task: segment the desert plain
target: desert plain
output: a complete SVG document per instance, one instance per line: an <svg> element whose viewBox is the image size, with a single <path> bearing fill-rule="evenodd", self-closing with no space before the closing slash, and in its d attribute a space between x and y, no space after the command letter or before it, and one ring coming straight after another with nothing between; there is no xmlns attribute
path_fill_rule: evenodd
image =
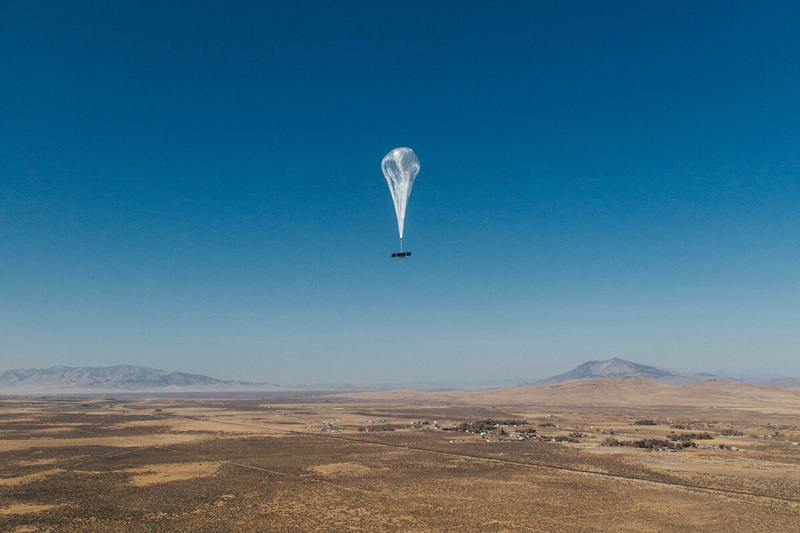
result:
<svg viewBox="0 0 800 533"><path fill-rule="evenodd" d="M573 381L554 385L475 391L424 392L411 390L342 393L304 392L228 395L0 397L0 531L19 532L195 531L222 532L388 531L397 532L479 531L486 532L717 532L796 532L800 526L800 390L723 382L705 382L674 386L639 377Z"/></svg>

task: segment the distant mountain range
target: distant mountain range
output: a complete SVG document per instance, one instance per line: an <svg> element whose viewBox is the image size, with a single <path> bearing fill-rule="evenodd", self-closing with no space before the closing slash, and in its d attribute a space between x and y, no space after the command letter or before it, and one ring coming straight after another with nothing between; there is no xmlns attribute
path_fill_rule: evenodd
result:
<svg viewBox="0 0 800 533"><path fill-rule="evenodd" d="M19 394L73 392L125 392L209 392L262 391L292 389L268 383L254 383L234 381L224 381L201 375L167 371L128 365L118 365L107 367L69 367L61 366L44 369L29 369L0 372L0 393Z"/></svg>
<svg viewBox="0 0 800 533"><path fill-rule="evenodd" d="M117 365L108 367L68 367L62 366L40 369L11 370L0 373L0 394L25 395L40 394L95 393L183 393L216 393L325 390L354 390L350 385L282 386L269 383L258 383L234 381L225 381L202 375L167 371L128 365ZM741 382L792 388L800 386L800 378L753 379L747 380L727 378L705 373L694 373L680 372L636 363L617 358L604 361L589 361L565 373L530 383L524 383L520 386L550 385L568 381L628 377L647 377L667 384L678 385L711 380ZM398 387L377 386L369 388L373 390L384 390ZM436 389L453 389L439 384Z"/></svg>

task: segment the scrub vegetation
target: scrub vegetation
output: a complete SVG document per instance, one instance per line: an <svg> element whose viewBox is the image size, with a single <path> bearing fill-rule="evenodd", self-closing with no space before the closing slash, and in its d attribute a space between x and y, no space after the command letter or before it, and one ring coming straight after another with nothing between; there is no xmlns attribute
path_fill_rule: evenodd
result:
<svg viewBox="0 0 800 533"><path fill-rule="evenodd" d="M497 406L364 401L332 396L264 395L221 398L145 398L7 399L0 402L0 530L80 532L211 531L664 531L669 530L718 531L720 516L737 516L725 529L737 531L794 531L800 515L800 416L729 409L653 407L649 408L507 405ZM673 423L704 427L701 431L680 431L669 427ZM649 419L663 421L654 425L637 423Z"/></svg>

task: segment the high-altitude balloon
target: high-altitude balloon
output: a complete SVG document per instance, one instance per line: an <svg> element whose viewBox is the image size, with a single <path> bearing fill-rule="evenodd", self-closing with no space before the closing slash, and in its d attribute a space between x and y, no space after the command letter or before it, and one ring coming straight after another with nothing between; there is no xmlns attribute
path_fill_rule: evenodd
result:
<svg viewBox="0 0 800 533"><path fill-rule="evenodd" d="M402 253L402 244L405 214L408 200L414 180L420 170L420 164L416 155L410 148L400 147L394 149L385 156L382 161L382 170L389 186L396 212Z"/></svg>

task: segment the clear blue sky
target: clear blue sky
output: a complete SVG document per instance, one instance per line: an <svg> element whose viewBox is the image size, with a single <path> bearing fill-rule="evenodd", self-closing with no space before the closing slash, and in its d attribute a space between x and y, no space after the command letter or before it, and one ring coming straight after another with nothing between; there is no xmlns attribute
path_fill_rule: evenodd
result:
<svg viewBox="0 0 800 533"><path fill-rule="evenodd" d="M796 2L189 2L49 2L8 0L0 3L0 368L134 364L235 379L291 384L323 382L367 383L445 380L532 380L564 371L585 361L618 357L679 370L800 376L800 4ZM398 249L396 219L379 161L395 146L413 147L422 164L408 205L404 247L414 255L402 261L388 257Z"/></svg>

